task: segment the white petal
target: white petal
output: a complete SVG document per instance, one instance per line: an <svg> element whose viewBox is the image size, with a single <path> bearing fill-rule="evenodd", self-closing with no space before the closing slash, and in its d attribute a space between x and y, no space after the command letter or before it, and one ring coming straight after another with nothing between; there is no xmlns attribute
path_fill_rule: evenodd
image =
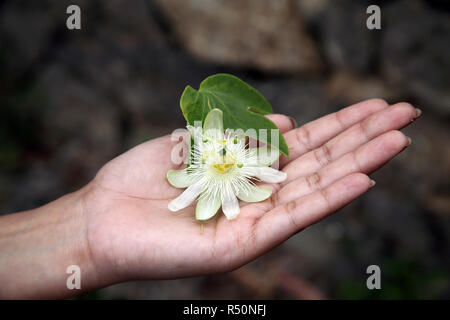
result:
<svg viewBox="0 0 450 320"><path fill-rule="evenodd" d="M272 193L271 189L253 186L249 189L247 193L243 190L240 190L240 191L237 195L238 198L246 202L259 202L265 200L270 197Z"/></svg>
<svg viewBox="0 0 450 320"><path fill-rule="evenodd" d="M203 131L205 135L213 139L214 140L222 140L223 138L223 134L224 130L223 125L223 114L221 110L216 108L216 109L211 110L206 117L204 122Z"/></svg>
<svg viewBox="0 0 450 320"><path fill-rule="evenodd" d="M279 171L270 167L246 167L245 169L246 173L259 179L262 181L272 183L278 183L283 181L286 179L287 175L285 172Z"/></svg>
<svg viewBox="0 0 450 320"><path fill-rule="evenodd" d="M169 170L166 175L168 182L173 186L177 188L186 188L191 185L195 182L195 178L193 178L192 174L188 174L185 170Z"/></svg>
<svg viewBox="0 0 450 320"><path fill-rule="evenodd" d="M239 204L237 199L233 191L231 190L227 190L223 192L222 193L222 210L228 220L234 219L239 213L240 211Z"/></svg>
<svg viewBox="0 0 450 320"><path fill-rule="evenodd" d="M188 206L195 200L202 190L201 185L200 183L195 183L190 186L179 196L173 200L169 203L168 208L169 210L174 212L182 209L187 207Z"/></svg>
<svg viewBox="0 0 450 320"><path fill-rule="evenodd" d="M221 205L221 199L217 197L215 198L208 196L201 196L198 201L196 207L196 219L199 220L203 220L201 221L207 220L211 218L216 214L219 209Z"/></svg>

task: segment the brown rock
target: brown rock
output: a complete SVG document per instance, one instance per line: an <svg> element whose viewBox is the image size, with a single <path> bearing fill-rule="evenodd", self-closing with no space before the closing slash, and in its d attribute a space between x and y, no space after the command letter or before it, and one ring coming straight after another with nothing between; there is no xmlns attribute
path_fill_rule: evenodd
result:
<svg viewBox="0 0 450 320"><path fill-rule="evenodd" d="M350 103L355 103L364 100L374 98L381 98L389 100L394 100L400 95L396 92L395 88L389 87L378 77L370 76L363 77L347 72L343 71L334 73L329 79L327 87L327 95L330 100L344 101Z"/></svg>
<svg viewBox="0 0 450 320"><path fill-rule="evenodd" d="M301 18L298 14L295 4L290 0L273 1L269 0L256 0L242 1L236 0L222 1L194 0L187 1L167 0L156 0L162 11L169 21L174 32L181 43L190 53L199 58L218 63L256 68L263 71L278 72L307 72L317 70L322 66L315 44L305 31Z"/></svg>

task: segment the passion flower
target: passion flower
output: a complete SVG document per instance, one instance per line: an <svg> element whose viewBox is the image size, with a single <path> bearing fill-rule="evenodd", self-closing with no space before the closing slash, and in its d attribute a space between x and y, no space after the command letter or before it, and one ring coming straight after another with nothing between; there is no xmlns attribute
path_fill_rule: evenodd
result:
<svg viewBox="0 0 450 320"><path fill-rule="evenodd" d="M197 220L207 220L214 216L222 205L223 212L228 219L233 219L239 214L240 210L238 199L247 202L257 202L265 200L271 196L271 189L256 186L254 181L262 181L272 183L278 183L286 180L286 173L270 167L270 165L278 159L279 154L278 150L268 147L248 148L243 138L228 130L224 132L222 111L218 109L212 109L205 119L203 128L188 126L190 132L194 142L191 154L191 158L188 168L181 170L169 170L166 177L172 186L179 188L187 188L182 194L169 203L168 209L175 212L187 207L198 198L195 212Z"/></svg>

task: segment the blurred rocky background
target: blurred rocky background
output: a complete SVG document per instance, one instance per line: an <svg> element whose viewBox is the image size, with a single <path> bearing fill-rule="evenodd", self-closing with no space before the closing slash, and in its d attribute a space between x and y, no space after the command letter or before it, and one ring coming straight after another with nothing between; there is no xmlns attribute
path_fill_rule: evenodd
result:
<svg viewBox="0 0 450 320"><path fill-rule="evenodd" d="M231 273L183 280L124 283L86 294L79 298L117 299L220 298L345 298L450 298L450 11L446 1L396 0L387 1L311 0L167 0L41 1L7 0L0 3L0 214L36 207L85 185L105 162L141 142L170 132L185 125L177 103L186 84L196 87L204 77L219 72L234 73L257 88L272 104L275 111L293 116L301 124L360 100L375 97L383 98L392 103L402 100L410 102L423 110L422 118L405 131L413 138L413 145L374 176L377 187L338 213L301 233L253 263ZM66 7L78 3L82 12L82 30L70 32L66 27ZM366 287L366 267L372 264L380 265L382 272L382 290L369 291ZM381 7L382 30L366 29L366 7L375 2Z"/></svg>

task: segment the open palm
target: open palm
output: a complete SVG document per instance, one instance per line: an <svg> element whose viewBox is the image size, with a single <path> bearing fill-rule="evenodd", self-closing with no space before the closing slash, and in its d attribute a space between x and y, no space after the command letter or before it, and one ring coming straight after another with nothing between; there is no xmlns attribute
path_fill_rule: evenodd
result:
<svg viewBox="0 0 450 320"><path fill-rule="evenodd" d="M86 189L85 204L88 221L88 237L92 258L98 271L117 276L122 280L175 278L231 270L248 262L284 241L297 232L320 220L353 200L372 187L373 183L367 175L380 167L410 144L410 140L397 130L407 125L420 115L420 111L405 102L390 106L382 100L375 99L362 102L316 120L298 128L293 127L288 117L281 115L268 116L279 126L291 150L289 159L283 156L280 160L280 170L287 172L287 180L280 184L265 184L274 190L270 199L257 203L242 203L240 215L235 220L227 220L221 211L213 218L204 223L204 229L195 218L194 204L175 213L169 211L167 207L170 200L178 196L183 190L172 187L166 180L166 171L181 168L171 162L171 152L176 143L166 136L143 143L114 159L104 166Z"/></svg>

